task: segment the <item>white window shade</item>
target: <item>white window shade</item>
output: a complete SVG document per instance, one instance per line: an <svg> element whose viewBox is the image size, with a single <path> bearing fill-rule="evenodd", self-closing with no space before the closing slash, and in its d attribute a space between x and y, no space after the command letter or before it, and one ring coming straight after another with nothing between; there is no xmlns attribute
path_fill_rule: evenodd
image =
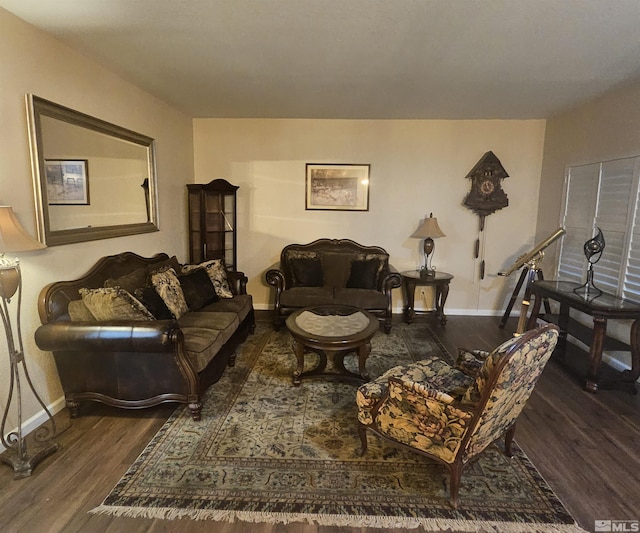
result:
<svg viewBox="0 0 640 533"><path fill-rule="evenodd" d="M584 241L591 239L596 206L600 169L600 164L595 164L572 167L567 175L565 198L565 209L562 225L567 232L562 241L558 270L559 279L581 282L584 278L587 266L583 250Z"/></svg>
<svg viewBox="0 0 640 533"><path fill-rule="evenodd" d="M640 216L638 212L638 176L640 172L640 157L631 157L587 165L571 167L566 180L564 226L567 232L561 250L558 269L560 279L583 282L585 278L588 265L583 249L584 242L594 236L599 227L605 240L605 249L600 259L594 266L594 283L601 290L640 302Z"/></svg>

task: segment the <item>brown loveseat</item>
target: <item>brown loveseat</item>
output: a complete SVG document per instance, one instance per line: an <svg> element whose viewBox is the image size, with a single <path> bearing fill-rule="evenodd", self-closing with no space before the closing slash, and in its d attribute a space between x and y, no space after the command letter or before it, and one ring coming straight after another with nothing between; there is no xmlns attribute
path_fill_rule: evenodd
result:
<svg viewBox="0 0 640 533"><path fill-rule="evenodd" d="M147 258L127 252L100 259L88 273L79 279L52 283L42 289L39 300L39 312L42 325L35 333L36 344L43 350L52 351L71 415L77 416L80 400L92 400L123 408L142 408L166 402L187 403L195 421L199 419L202 406L202 395L207 386L219 379L227 365L233 366L235 349L255 327L252 299L246 292L247 278L240 272L222 271L223 284L213 280L211 271L193 266L186 268L164 253ZM149 282L150 276L162 281L169 267L178 275L182 293L190 308L177 318ZM223 297L217 295L221 286Z"/></svg>
<svg viewBox="0 0 640 533"><path fill-rule="evenodd" d="M311 306L331 304L349 305L370 311L382 319L385 332L390 333L392 322L392 289L401 287L402 277L389 266L389 254L382 248L377 246L365 246L348 239L319 239L308 244L290 244L282 250L279 264L267 271L265 280L275 288L274 317L274 327L279 330L286 316L297 309Z"/></svg>

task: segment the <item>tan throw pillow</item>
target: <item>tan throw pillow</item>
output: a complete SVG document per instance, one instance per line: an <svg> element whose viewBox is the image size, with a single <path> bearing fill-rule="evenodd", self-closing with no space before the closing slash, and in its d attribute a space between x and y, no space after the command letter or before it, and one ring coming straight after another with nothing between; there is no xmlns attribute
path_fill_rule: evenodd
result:
<svg viewBox="0 0 640 533"><path fill-rule="evenodd" d="M117 287L115 288L104 288L90 289L84 288L78 289L84 303L96 320L154 320L153 315L139 301L126 291Z"/></svg>
<svg viewBox="0 0 640 533"><path fill-rule="evenodd" d="M164 270L157 271L151 274L151 282L156 291L160 296L174 317L178 319L188 311L188 306L181 286L175 271L172 267Z"/></svg>
<svg viewBox="0 0 640 533"><path fill-rule="evenodd" d="M194 270L194 269L201 268L205 269L215 289L217 295L221 298L232 298L233 294L228 283L228 282L225 264L223 259L218 259L214 260L209 260L196 265L184 265L182 269L182 273L187 273Z"/></svg>
<svg viewBox="0 0 640 533"><path fill-rule="evenodd" d="M95 321L95 318L82 299L70 301L68 305L68 313L71 321Z"/></svg>

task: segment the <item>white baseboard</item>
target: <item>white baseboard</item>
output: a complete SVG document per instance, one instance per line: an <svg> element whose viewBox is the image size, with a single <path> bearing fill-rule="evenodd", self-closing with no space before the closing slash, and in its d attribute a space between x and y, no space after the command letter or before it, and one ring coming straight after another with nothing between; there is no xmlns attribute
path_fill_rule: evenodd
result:
<svg viewBox="0 0 640 533"><path fill-rule="evenodd" d="M23 423L23 435L27 435L36 429L47 421L48 417L44 409L42 409ZM64 396L62 396L46 407L53 416L62 410L66 406ZM0 444L0 453L6 449L5 447ZM13 432L17 432L17 427L10 430Z"/></svg>
<svg viewBox="0 0 640 533"><path fill-rule="evenodd" d="M488 309L482 309L478 310L474 309L453 309L445 308L445 314L448 316L454 316L458 315L467 316L502 316L504 312L503 310ZM254 309L261 311L273 311L273 305L269 304L254 304ZM403 306L396 306L393 310L393 315L398 315L403 314ZM433 311L428 309L421 309L417 308L416 312L429 311ZM511 316L517 316L520 314L514 311Z"/></svg>

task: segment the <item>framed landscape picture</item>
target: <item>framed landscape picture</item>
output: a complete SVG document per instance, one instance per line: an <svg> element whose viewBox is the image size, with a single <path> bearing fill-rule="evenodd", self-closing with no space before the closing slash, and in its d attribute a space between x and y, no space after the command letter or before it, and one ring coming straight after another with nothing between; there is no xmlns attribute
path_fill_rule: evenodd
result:
<svg viewBox="0 0 640 533"><path fill-rule="evenodd" d="M330 210L369 211L369 185L370 165L354 164L306 164L306 210Z"/></svg>
<svg viewBox="0 0 640 533"><path fill-rule="evenodd" d="M47 194L48 204L53 205L89 205L88 175L87 160L45 160L45 168L47 188Z"/></svg>

